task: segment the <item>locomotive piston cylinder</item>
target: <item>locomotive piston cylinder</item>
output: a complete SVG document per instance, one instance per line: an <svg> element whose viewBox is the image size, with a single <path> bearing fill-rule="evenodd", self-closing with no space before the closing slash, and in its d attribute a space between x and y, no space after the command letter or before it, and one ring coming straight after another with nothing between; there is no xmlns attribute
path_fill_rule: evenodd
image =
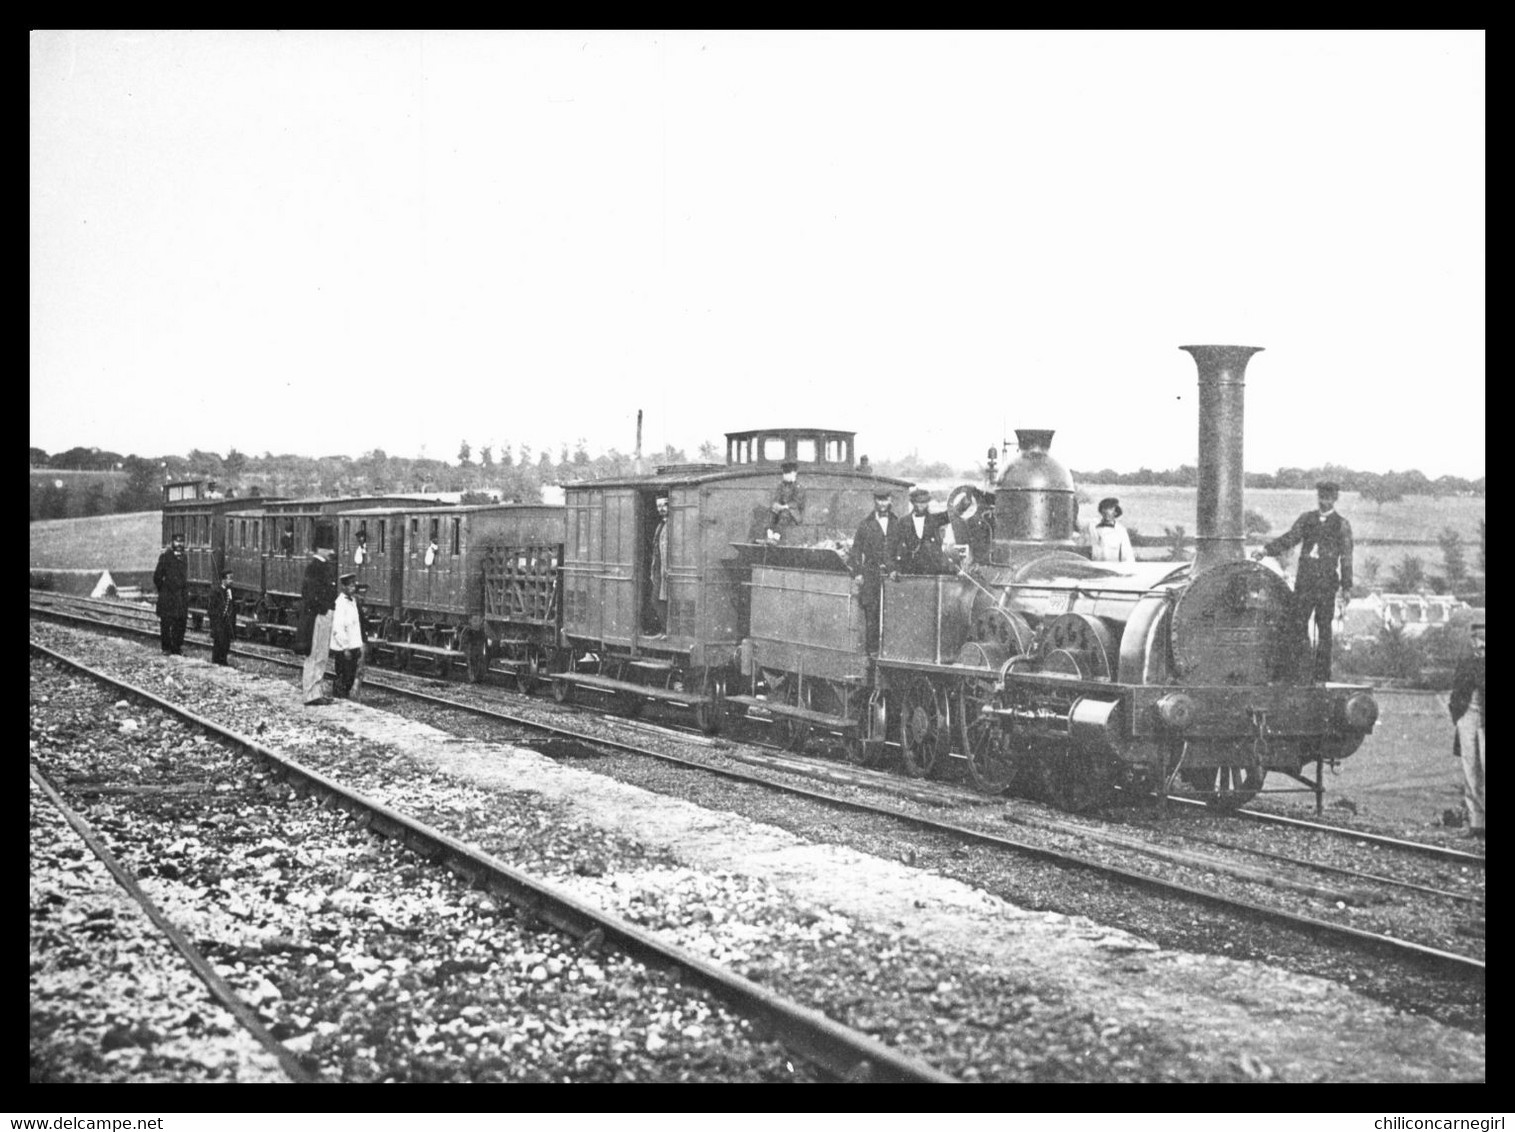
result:
<svg viewBox="0 0 1515 1132"><path fill-rule="evenodd" d="M1226 345L1193 345L1179 347L1192 355L1198 368L1199 396L1199 433L1195 576L1216 564L1245 557L1243 492L1244 486L1243 446L1245 371L1249 358L1264 348Z"/></svg>

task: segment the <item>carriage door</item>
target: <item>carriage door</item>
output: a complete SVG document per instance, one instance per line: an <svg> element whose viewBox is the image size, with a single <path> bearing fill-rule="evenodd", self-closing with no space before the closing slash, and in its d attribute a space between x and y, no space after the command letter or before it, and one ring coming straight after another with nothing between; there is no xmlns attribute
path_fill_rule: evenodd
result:
<svg viewBox="0 0 1515 1132"><path fill-rule="evenodd" d="M639 557L637 550L637 496L631 489L606 489L603 493L603 523L601 529L601 570L598 576L603 620L601 636L603 640L629 643L637 632L639 618L638 601L642 588L637 569Z"/></svg>

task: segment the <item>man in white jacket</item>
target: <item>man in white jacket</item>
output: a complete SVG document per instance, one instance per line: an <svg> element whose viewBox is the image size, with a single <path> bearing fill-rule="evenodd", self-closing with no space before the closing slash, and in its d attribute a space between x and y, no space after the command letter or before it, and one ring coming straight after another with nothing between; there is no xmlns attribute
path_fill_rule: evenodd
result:
<svg viewBox="0 0 1515 1132"><path fill-rule="evenodd" d="M335 603L332 626L330 648L335 657L336 669L333 694L337 698L349 698L363 652L365 640L356 597L356 573L341 575L339 593Z"/></svg>
<svg viewBox="0 0 1515 1132"><path fill-rule="evenodd" d="M1116 498L1110 497L1101 500L1098 507L1101 516L1100 520L1089 528L1089 541L1091 548L1091 557L1094 561L1135 562L1135 556L1126 528L1117 521L1123 512Z"/></svg>

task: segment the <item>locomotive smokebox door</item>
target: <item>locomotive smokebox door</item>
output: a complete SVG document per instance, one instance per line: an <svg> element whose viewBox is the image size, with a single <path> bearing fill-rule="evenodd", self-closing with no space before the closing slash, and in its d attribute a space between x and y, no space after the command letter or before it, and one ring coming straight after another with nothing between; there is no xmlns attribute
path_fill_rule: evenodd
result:
<svg viewBox="0 0 1515 1132"><path fill-rule="evenodd" d="M1210 686L1264 684L1280 679L1287 656L1287 616L1292 594L1284 581L1262 565L1247 561L1234 561L1217 564L1194 580L1177 604L1172 617L1172 653L1175 670L1185 683Z"/></svg>

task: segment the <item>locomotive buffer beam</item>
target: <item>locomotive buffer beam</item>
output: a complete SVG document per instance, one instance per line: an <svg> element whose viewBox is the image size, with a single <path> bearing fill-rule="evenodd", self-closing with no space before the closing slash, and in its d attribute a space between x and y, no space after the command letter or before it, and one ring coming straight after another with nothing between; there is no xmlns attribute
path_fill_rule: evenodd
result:
<svg viewBox="0 0 1515 1132"><path fill-rule="evenodd" d="M591 674L565 673L555 673L549 678L553 681L611 693L623 693L690 706L710 702L710 696L697 693L681 691Z"/></svg>
<svg viewBox="0 0 1515 1132"><path fill-rule="evenodd" d="M844 716L833 715L796 706L788 705L749 695L727 695L726 702L760 710L772 716L797 719L824 729L845 732L857 731L859 725L857 720Z"/></svg>

